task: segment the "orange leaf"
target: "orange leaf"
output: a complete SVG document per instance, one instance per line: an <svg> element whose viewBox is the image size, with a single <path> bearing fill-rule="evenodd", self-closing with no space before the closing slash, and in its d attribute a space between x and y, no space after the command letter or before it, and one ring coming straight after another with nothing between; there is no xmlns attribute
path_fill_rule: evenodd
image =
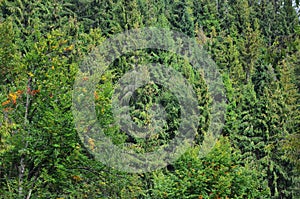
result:
<svg viewBox="0 0 300 199"><path fill-rule="evenodd" d="M4 106L10 103L10 100L8 100L4 102L3 101L2 106Z"/></svg>
<svg viewBox="0 0 300 199"><path fill-rule="evenodd" d="M75 175L72 177L76 182L77 180L77 182L82 180L83 179L79 176Z"/></svg>
<svg viewBox="0 0 300 199"><path fill-rule="evenodd" d="M13 110L13 108L7 107L9 108L5 108L4 111L7 112Z"/></svg>
<svg viewBox="0 0 300 199"><path fill-rule="evenodd" d="M32 90L31 93L31 95L35 95L41 91L37 90Z"/></svg>
<svg viewBox="0 0 300 199"><path fill-rule="evenodd" d="M22 93L23 95L23 91L19 90L16 92L19 97Z"/></svg>

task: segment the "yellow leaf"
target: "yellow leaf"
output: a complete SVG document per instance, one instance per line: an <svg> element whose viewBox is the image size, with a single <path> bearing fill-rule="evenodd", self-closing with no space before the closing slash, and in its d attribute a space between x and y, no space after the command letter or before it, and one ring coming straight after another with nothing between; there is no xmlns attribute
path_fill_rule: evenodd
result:
<svg viewBox="0 0 300 199"><path fill-rule="evenodd" d="M102 76L101 79L103 81L105 81L107 78L104 76Z"/></svg>
<svg viewBox="0 0 300 199"><path fill-rule="evenodd" d="M93 152L95 148L95 146L94 139L89 138L88 143L89 143L89 147Z"/></svg>
<svg viewBox="0 0 300 199"><path fill-rule="evenodd" d="M72 51L74 49L74 45L73 44L71 45L70 46L65 48L64 50L67 51Z"/></svg>
<svg viewBox="0 0 300 199"><path fill-rule="evenodd" d="M95 99L98 100L99 98L98 94L95 90L94 95Z"/></svg>
<svg viewBox="0 0 300 199"><path fill-rule="evenodd" d="M12 100L14 104L16 103L17 95L14 93L10 93L9 96L11 100Z"/></svg>

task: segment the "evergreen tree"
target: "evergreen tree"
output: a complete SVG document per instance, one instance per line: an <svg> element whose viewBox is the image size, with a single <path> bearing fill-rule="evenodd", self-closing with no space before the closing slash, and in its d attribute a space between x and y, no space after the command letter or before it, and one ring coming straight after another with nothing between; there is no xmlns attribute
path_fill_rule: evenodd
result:
<svg viewBox="0 0 300 199"><path fill-rule="evenodd" d="M194 22L199 28L203 30L205 35L208 36L213 30L214 28L218 33L220 30L220 23L218 19L218 16L216 3L215 1L203 0L200 1L196 0L197 1L193 1L193 10Z"/></svg>
<svg viewBox="0 0 300 199"><path fill-rule="evenodd" d="M17 48L15 43L16 35L15 37L16 32L13 28L13 24L11 20L7 19L6 21L2 22L0 22L0 72L1 70L0 79L0 85L4 85L7 84L12 83L16 76L18 71L16 66L17 66L19 58L17 53Z"/></svg>
<svg viewBox="0 0 300 199"><path fill-rule="evenodd" d="M243 32L243 36L244 36L240 41L239 48L241 56L241 62L243 66L243 68L246 74L246 80L247 82L251 81L251 77L253 74L256 62L260 55L262 48L262 43L260 35L260 33L257 21L255 21L253 30L250 26L250 23L246 22L246 23L244 27L246 27L244 31Z"/></svg>
<svg viewBox="0 0 300 199"><path fill-rule="evenodd" d="M38 1L28 0L0 0L0 198L267 198L299 198L299 134L300 130L299 105L300 74L299 5L299 0L215 0L156 1L150 0L65 0L61 1L53 0ZM166 121L150 139L142 139L127 135L114 125L111 98L117 81L134 66L152 63L159 63L173 68L182 74L193 87L198 99L200 115L194 146L175 162L163 169L144 174L130 174L107 167L96 161L90 149L95 143L85 146L80 140L74 127L73 115L71 111L73 83L80 61L97 46L112 35L128 30L141 28L149 26L178 30L193 38L209 52L221 71L227 96L227 113L223 136L208 155L199 159L200 145L211 121L210 110L211 101L207 86L201 72L193 70L192 66L179 56L162 50L148 49L140 50L123 55L114 61L99 81L94 94L97 117L105 132L115 145L141 153L156 150L159 146L167 144L178 132L180 109L177 99L167 88L157 84L149 84L136 90L130 102L131 117L137 125L144 126L149 124L153 115L149 107L160 102L166 112ZM167 39L160 37L156 42Z"/></svg>
<svg viewBox="0 0 300 199"><path fill-rule="evenodd" d="M187 0L183 1L175 0L176 1L168 2L167 4L168 12L166 15L169 21L170 21L171 27L177 30L178 31L182 32L191 37L195 36L194 32L195 28L194 26L193 9L193 4L191 0Z"/></svg>

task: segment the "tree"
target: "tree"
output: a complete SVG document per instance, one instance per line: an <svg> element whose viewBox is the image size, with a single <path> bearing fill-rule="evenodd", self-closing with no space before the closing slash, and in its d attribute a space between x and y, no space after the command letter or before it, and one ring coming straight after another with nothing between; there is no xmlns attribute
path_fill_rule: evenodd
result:
<svg viewBox="0 0 300 199"><path fill-rule="evenodd" d="M205 35L208 36L213 30L214 28L218 33L220 30L220 23L218 18L217 7L215 1L211 1L203 0L201 1L193 1L193 10L194 22L199 28L203 30Z"/></svg>
<svg viewBox="0 0 300 199"><path fill-rule="evenodd" d="M16 66L19 60L15 43L15 37L16 31L14 30L12 20L7 19L6 21L2 22L0 22L0 66L1 76L0 85L3 85L7 84L12 83L17 73L17 70Z"/></svg>
<svg viewBox="0 0 300 199"><path fill-rule="evenodd" d="M177 0L173 2L172 3L168 2L167 7L169 11L166 15L169 21L170 21L171 27L191 37L192 37L196 34L194 34L195 29L194 25L193 8L193 4L191 0L188 0L182 1Z"/></svg>
<svg viewBox="0 0 300 199"><path fill-rule="evenodd" d="M241 166L239 162L241 160L239 152L231 147L228 138L221 138L216 144L212 151L204 158L199 158L199 148L197 147L190 150L174 164L174 168L170 171L166 170L162 170L154 172L154 184L152 190L152 197L157 198L220 198L241 198L245 197L250 198L268 197L268 189L265 184L260 184L259 177L260 173L249 165Z"/></svg>

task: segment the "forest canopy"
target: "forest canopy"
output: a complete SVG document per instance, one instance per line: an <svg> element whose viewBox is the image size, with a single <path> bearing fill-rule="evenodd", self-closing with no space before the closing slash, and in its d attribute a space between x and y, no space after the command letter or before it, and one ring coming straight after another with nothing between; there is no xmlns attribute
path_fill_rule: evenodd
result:
<svg viewBox="0 0 300 199"><path fill-rule="evenodd" d="M299 0L285 0L152 0L0 0L0 199L37 198L178 198L300 198L300 95L300 21ZM199 111L198 126L192 126L196 133L189 148L173 162L162 168L143 173L131 173L118 170L99 161L92 152L98 146L92 138L85 145L77 130L72 106L74 84L83 61L95 48L116 35L125 31L142 29L148 27L176 31L189 37L205 50L214 62L220 74L226 97L224 124L221 134L211 150L202 155L205 136L211 133L209 127L214 118L212 114L212 98L208 84L200 71L194 70L190 63L174 53L157 49L140 49L119 56L109 65L95 86L93 103L98 122L104 133L115 146L127 148L139 154L155 151L159 147L167 145L176 137L183 122L180 118L184 113L180 106L180 101L168 87L153 82L137 88L129 101L129 114L134 124L139 127L147 126L153 121L152 108L159 104L157 109L163 109L165 122L152 134L144 139L129 135L115 125L116 119L112 110L113 94L118 82L138 65L157 63L168 66L182 75L194 91ZM83 83L89 77L83 77Z"/></svg>

